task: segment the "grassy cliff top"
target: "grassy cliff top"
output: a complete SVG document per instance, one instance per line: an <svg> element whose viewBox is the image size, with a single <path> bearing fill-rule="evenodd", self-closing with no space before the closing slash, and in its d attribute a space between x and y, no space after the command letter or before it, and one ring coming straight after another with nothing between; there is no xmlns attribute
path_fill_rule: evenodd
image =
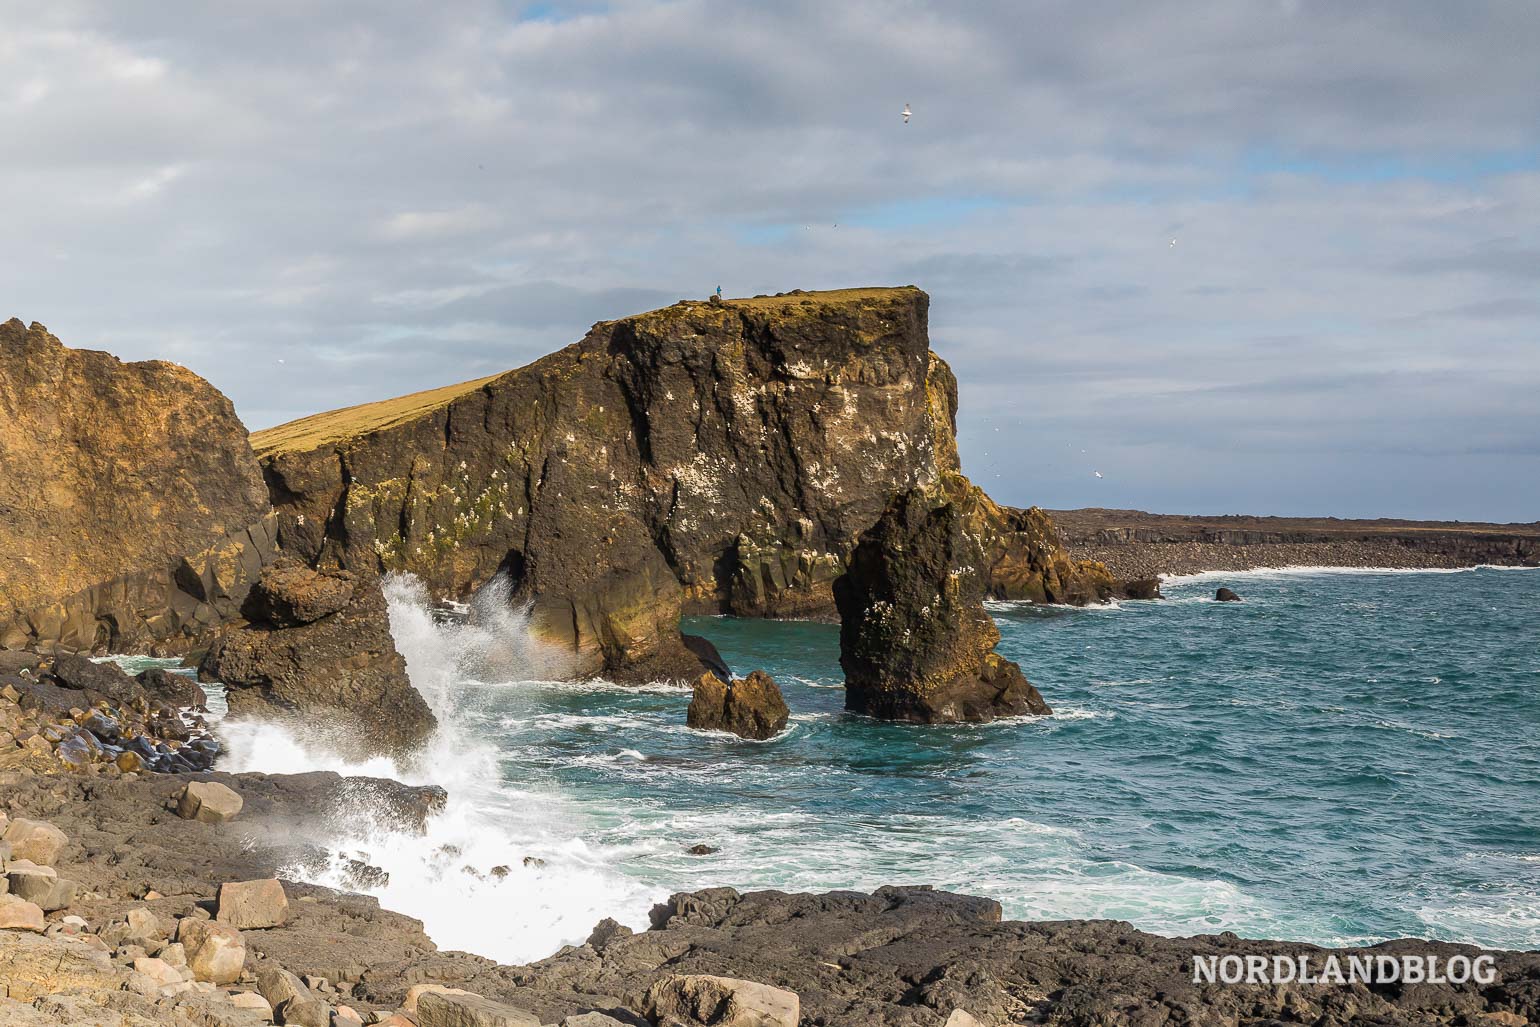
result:
<svg viewBox="0 0 1540 1027"><path fill-rule="evenodd" d="M319 413L254 433L250 437L252 447L259 459L280 453L307 451L363 434L406 422L433 410L438 409L500 377L501 373L470 381L415 393L400 397Z"/></svg>
<svg viewBox="0 0 1540 1027"><path fill-rule="evenodd" d="M251 434L251 445L259 459L286 452L305 452L410 421L447 405L503 375L499 374L399 397L316 414ZM777 295L722 300L723 309L799 314L832 306L849 305L864 307L924 294L915 286L810 291L799 290ZM617 319L618 322L665 317L708 305L705 301L690 301Z"/></svg>

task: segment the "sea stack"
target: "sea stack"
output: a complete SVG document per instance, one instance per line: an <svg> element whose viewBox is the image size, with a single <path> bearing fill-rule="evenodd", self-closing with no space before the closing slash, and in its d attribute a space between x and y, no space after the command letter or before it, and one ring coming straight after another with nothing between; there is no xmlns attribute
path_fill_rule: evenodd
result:
<svg viewBox="0 0 1540 1027"><path fill-rule="evenodd" d="M790 711L777 684L769 675L760 670L754 670L745 678L727 682L709 671L696 682L687 714L687 725L693 729L726 731L752 740L766 740L779 734L787 726Z"/></svg>
<svg viewBox="0 0 1540 1027"><path fill-rule="evenodd" d="M915 489L899 497L858 543L846 574L835 582L834 593L841 617L841 663L846 675L846 709L885 719L927 723L984 722L1005 716L1050 714L1051 710L1017 665L993 652L1000 633L982 604L986 585L977 567L979 547L963 530L968 523L959 504Z"/></svg>

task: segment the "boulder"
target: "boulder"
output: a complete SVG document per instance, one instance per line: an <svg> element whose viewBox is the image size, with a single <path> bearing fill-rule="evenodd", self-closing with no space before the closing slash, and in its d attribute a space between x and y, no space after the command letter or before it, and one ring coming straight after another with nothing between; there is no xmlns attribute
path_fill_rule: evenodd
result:
<svg viewBox="0 0 1540 1027"><path fill-rule="evenodd" d="M1160 587L1160 580L1157 576L1132 580L1125 582L1122 591L1126 598L1136 600L1152 600L1162 598Z"/></svg>
<svg viewBox="0 0 1540 1027"><path fill-rule="evenodd" d="M153 704L168 705L174 708L191 708L201 710L207 706L207 697L193 676L159 668L151 668L140 673L136 678Z"/></svg>
<svg viewBox="0 0 1540 1027"><path fill-rule="evenodd" d="M646 994L645 1013L656 1022L710 1025L718 1027L799 1027L800 1003L797 994L786 990L750 981L706 975L677 975L665 979L653 985Z"/></svg>
<svg viewBox="0 0 1540 1027"><path fill-rule="evenodd" d="M228 882L221 885L218 894L218 907L216 919L220 922L242 930L277 927L287 920L289 903L282 884L276 878L240 882Z"/></svg>
<svg viewBox="0 0 1540 1027"><path fill-rule="evenodd" d="M979 1021L964 1009L955 1009L944 1023L943 1027L984 1027Z"/></svg>
<svg viewBox="0 0 1540 1027"><path fill-rule="evenodd" d="M391 636L386 604L378 581L358 582L346 607L315 622L287 628L258 625L226 631L207 652L199 673L225 684L230 718L290 718L303 732L325 733L335 746L357 756L400 752L420 744L436 727L435 718L407 677L406 666Z"/></svg>
<svg viewBox="0 0 1540 1027"><path fill-rule="evenodd" d="M233 819L242 809L243 801L240 795L226 785L210 781L194 781L188 783L179 794L175 811L182 819L195 820L205 823L222 823Z"/></svg>
<svg viewBox="0 0 1540 1027"><path fill-rule="evenodd" d="M234 992L229 997L230 1004L238 1008L252 1010L269 1021L273 1018L273 1009L270 1003L260 994L253 992Z"/></svg>
<svg viewBox="0 0 1540 1027"><path fill-rule="evenodd" d="M527 1011L473 994L451 990L427 991L419 995L416 1008L416 1018L420 1027L540 1027L540 1019Z"/></svg>
<svg viewBox="0 0 1540 1027"><path fill-rule="evenodd" d="M65 653L57 656L48 672L52 679L63 687L100 695L116 703L132 706L145 702L144 688L132 677L112 662L97 662L79 654Z"/></svg>
<svg viewBox="0 0 1540 1027"><path fill-rule="evenodd" d="M1237 602L1242 601L1239 595L1227 587L1220 587L1216 592L1215 599L1219 602Z"/></svg>
<svg viewBox="0 0 1540 1027"><path fill-rule="evenodd" d="M355 576L347 571L334 570L325 572L316 571L295 560L283 558L265 567L248 596L242 611L250 620L279 628L294 627L314 622L344 609L352 599L355 587Z"/></svg>
<svg viewBox="0 0 1540 1027"><path fill-rule="evenodd" d="M896 500L855 548L848 571L835 583L835 596L841 615L841 663L846 675L846 709L880 718L925 723L982 722L1004 716L1049 714L1051 709L1015 664L993 652L1000 632L983 606L984 583L978 570L978 549L959 502L914 489Z"/></svg>
<svg viewBox="0 0 1540 1027"><path fill-rule="evenodd" d="M443 985L429 983L412 985L407 990L401 1004L401 1009L410 1014L416 1015L418 1008L418 1004L422 996L429 993L436 993L450 995L475 996L472 992Z"/></svg>
<svg viewBox="0 0 1540 1027"><path fill-rule="evenodd" d="M9 894L39 906L45 913L67 908L75 899L78 889L76 882L60 878L52 868L32 866L28 861L11 861L6 868Z"/></svg>
<svg viewBox="0 0 1540 1027"><path fill-rule="evenodd" d="M40 933L45 929L44 912L38 905L10 894L0 894L0 930L15 930L32 931Z"/></svg>
<svg viewBox="0 0 1540 1027"><path fill-rule="evenodd" d="M590 1012L565 1017L559 1023L558 1027L627 1027L627 1025L616 1019L605 1014L597 1012Z"/></svg>
<svg viewBox="0 0 1540 1027"><path fill-rule="evenodd" d="M0 929L0 993L18 1001L30 1003L46 995L72 991L116 991L121 980L106 950L89 946L79 941ZM5 900L0 896L0 920L3 920ZM4 1015L0 1013L0 1022L6 1022Z"/></svg>
<svg viewBox="0 0 1540 1027"><path fill-rule="evenodd" d="M186 638L233 614L272 543L271 528L251 533L270 513L267 491L245 430L228 399L192 372L165 360L125 364L107 353L66 348L42 326L13 319L0 328L0 468L0 647L127 652Z"/></svg>
<svg viewBox="0 0 1540 1027"><path fill-rule="evenodd" d="M238 979L245 963L245 944L238 930L227 925L185 916L179 921L176 940L184 946L188 965L197 980L218 984L230 984Z"/></svg>
<svg viewBox="0 0 1540 1027"><path fill-rule="evenodd" d="M133 969L155 981L158 986L167 987L180 984L184 981L180 971L165 961L155 957L139 957L133 960Z"/></svg>
<svg viewBox="0 0 1540 1027"><path fill-rule="evenodd" d="M693 729L726 731L749 739L762 740L771 738L784 730L789 719L789 709L777 685L769 675L756 669L745 678L725 683L713 673L707 672L696 682L687 713L687 725Z"/></svg>
<svg viewBox="0 0 1540 1027"><path fill-rule="evenodd" d="M28 860L42 866L52 865L69 839L61 830L49 823L19 817L10 821L0 839L9 846L11 860Z"/></svg>

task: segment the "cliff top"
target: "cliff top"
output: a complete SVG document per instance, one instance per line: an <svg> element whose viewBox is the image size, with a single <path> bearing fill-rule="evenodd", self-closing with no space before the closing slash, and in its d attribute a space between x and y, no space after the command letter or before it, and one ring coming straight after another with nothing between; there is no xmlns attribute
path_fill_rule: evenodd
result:
<svg viewBox="0 0 1540 1027"><path fill-rule="evenodd" d="M1198 533L1204 530L1244 530L1282 533L1411 535L1420 533L1526 535L1540 534L1540 522L1510 523L1447 521L1421 521L1395 518L1357 519L1329 517L1287 517L1256 515L1204 515L1158 514L1143 511L1102 508L1085 508L1073 510L1047 510L1057 526L1071 539L1087 537L1106 529L1154 529L1175 533Z"/></svg>
<svg viewBox="0 0 1540 1027"><path fill-rule="evenodd" d="M442 407L500 377L507 371L489 376L397 397L314 414L251 434L251 445L259 460L275 453L308 450L358 435L390 427Z"/></svg>
<svg viewBox="0 0 1540 1027"><path fill-rule="evenodd" d="M353 437L402 424L441 408L512 371L398 397L314 414L251 434L251 444L259 460L280 453L309 451ZM729 309L796 316L842 306L868 308L886 302L910 300L925 294L915 286L901 286L812 291L796 290L787 293L722 300L722 307ZM631 315L601 324L641 321L709 307L709 302L688 300L655 310Z"/></svg>

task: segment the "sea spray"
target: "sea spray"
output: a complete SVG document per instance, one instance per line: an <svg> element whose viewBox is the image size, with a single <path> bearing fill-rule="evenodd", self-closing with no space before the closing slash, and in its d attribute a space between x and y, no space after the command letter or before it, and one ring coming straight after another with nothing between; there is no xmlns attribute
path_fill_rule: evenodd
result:
<svg viewBox="0 0 1540 1027"><path fill-rule="evenodd" d="M658 893L615 869L616 855L584 841L583 818L553 789L534 782L522 787L505 781L497 747L479 733L475 705L476 691L559 672L560 657L528 633L527 614L499 601L503 585L495 581L473 604L467 621L436 616L425 589L412 577L395 575L385 581L392 631L413 683L432 707L440 726L424 748L401 762L384 756L354 763L307 743L284 725L247 721L222 724L220 733L227 746L220 770L295 773L325 769L349 776L389 777L410 784L437 784L447 789L448 803L421 835L400 831L377 817L371 827L348 829L326 840L329 862L284 868L286 876L376 896L386 908L418 918L440 948L465 950L511 963L539 958L568 943L581 942L597 921L609 915L641 928Z"/></svg>

